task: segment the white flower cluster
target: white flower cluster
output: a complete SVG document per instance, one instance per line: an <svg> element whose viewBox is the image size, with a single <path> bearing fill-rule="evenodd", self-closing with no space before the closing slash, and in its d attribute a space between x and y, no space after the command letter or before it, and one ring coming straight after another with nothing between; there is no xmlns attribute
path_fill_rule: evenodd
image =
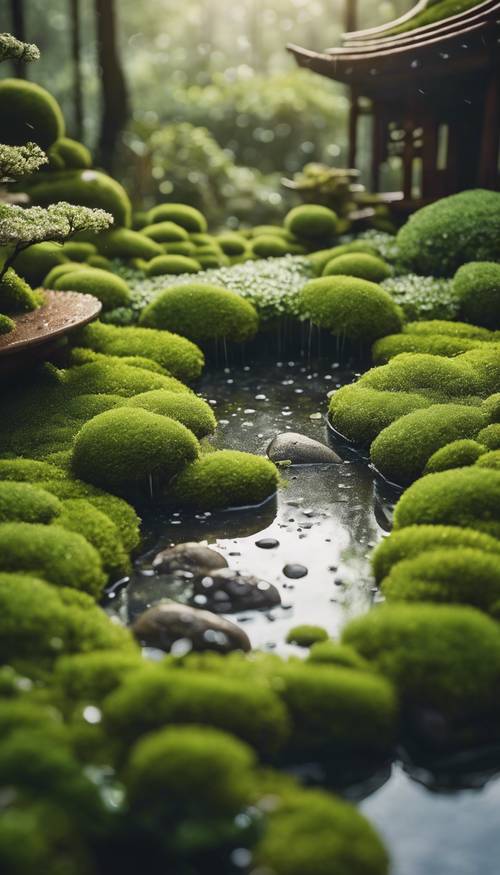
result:
<svg viewBox="0 0 500 875"><path fill-rule="evenodd" d="M28 44L20 41L8 33L0 33L0 61L13 60L21 60L29 62L38 60L40 56L39 48L33 44Z"/></svg>
<svg viewBox="0 0 500 875"><path fill-rule="evenodd" d="M41 148L36 144L29 141L26 145L20 146L13 146L0 144L0 182L7 182L12 180L16 180L33 173L48 162L48 158Z"/></svg>
<svg viewBox="0 0 500 875"><path fill-rule="evenodd" d="M0 204L0 246L15 246L18 250L34 243L47 241L64 242L80 231L99 233L109 227L113 222L113 217L103 210L74 205L62 201L46 208L38 207L24 208L16 205Z"/></svg>

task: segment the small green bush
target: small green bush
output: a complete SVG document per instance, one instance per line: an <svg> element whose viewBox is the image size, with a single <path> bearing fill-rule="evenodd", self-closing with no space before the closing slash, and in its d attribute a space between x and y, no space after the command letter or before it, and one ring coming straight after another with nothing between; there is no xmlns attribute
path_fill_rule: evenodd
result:
<svg viewBox="0 0 500 875"><path fill-rule="evenodd" d="M462 264L472 261L495 261L500 259L500 193L476 188L446 197L416 211L398 233L397 240L401 259L405 267L418 273L439 276L452 276Z"/></svg>
<svg viewBox="0 0 500 875"><path fill-rule="evenodd" d="M131 219L131 204L125 189L114 179L102 172L91 169L71 170L44 174L40 174L26 186L33 203L43 206L59 201L91 207L104 209L113 215L117 226L129 226Z"/></svg>
<svg viewBox="0 0 500 875"><path fill-rule="evenodd" d="M18 482L3 480L0 483L0 523L14 521L21 521L29 523L49 523L56 519L61 514L62 506L58 499L43 489L25 482Z"/></svg>
<svg viewBox="0 0 500 875"><path fill-rule="evenodd" d="M388 278L392 273L386 263L376 256L364 253L347 253L343 255L338 255L328 261L322 272L322 276L339 275L356 277L371 281L375 283L379 283Z"/></svg>
<svg viewBox="0 0 500 875"><path fill-rule="evenodd" d="M303 205L293 208L286 216L284 222L285 229L301 240L316 242L321 241L327 241L335 236L337 228L337 216L334 211L319 205Z"/></svg>
<svg viewBox="0 0 500 875"><path fill-rule="evenodd" d="M163 292L143 310L140 321L143 326L174 331L196 342L216 338L225 338L237 342L241 342L251 339L256 333L258 326L258 315L253 305L236 294L221 287L194 282L190 284L173 286Z"/></svg>
<svg viewBox="0 0 500 875"><path fill-rule="evenodd" d="M500 473L474 465L472 467L429 474L410 486L402 496L396 506L394 517L394 529L402 529L410 525L434 524L460 526L476 529L496 537L500 537Z"/></svg>
<svg viewBox="0 0 500 875"><path fill-rule="evenodd" d="M486 453L477 460L476 465L482 468L491 468L500 471L500 450L495 450Z"/></svg>
<svg viewBox="0 0 500 875"><path fill-rule="evenodd" d="M41 285L44 278L52 268L65 262L66 260L62 246L49 242L41 242L33 245L22 251L16 256L14 264L15 271L27 281L32 286L36 286Z"/></svg>
<svg viewBox="0 0 500 875"><path fill-rule="evenodd" d="M396 419L415 410L427 408L432 402L422 394L400 391L381 391L362 386L358 384L344 386L333 394L329 403L329 419L334 428L349 440L368 447L376 436Z"/></svg>
<svg viewBox="0 0 500 875"><path fill-rule="evenodd" d="M90 151L83 143L67 137L60 137L51 146L47 153L49 160L49 167L54 170L74 170L91 168L92 164L92 157Z"/></svg>
<svg viewBox="0 0 500 875"><path fill-rule="evenodd" d="M151 239L159 243L163 243L184 242L188 240L189 236L187 230L174 222L168 221L148 225L142 229L142 233Z"/></svg>
<svg viewBox="0 0 500 875"><path fill-rule="evenodd" d="M142 233L124 227L109 230L99 235L96 242L99 253L109 259L117 258L124 259L140 258L148 260L162 253L161 247Z"/></svg>
<svg viewBox="0 0 500 875"><path fill-rule="evenodd" d="M124 280L108 271L104 271L97 268L89 268L71 272L66 272L54 282L55 289L59 291L74 291L92 295L102 302L104 310L110 310L120 306L126 306L131 300L130 289Z"/></svg>
<svg viewBox="0 0 500 875"><path fill-rule="evenodd" d="M328 329L334 334L355 341L370 343L379 337L399 331L402 325L401 313L388 294L375 284L362 279L343 276L337 277L324 277L307 282L299 294L299 304L301 313L315 324Z"/></svg>
<svg viewBox="0 0 500 875"><path fill-rule="evenodd" d="M372 349L372 360L375 365L385 364L397 355L405 353L419 353L443 356L452 358L477 346L480 341L473 340L466 338L451 337L446 335L416 334L399 333L381 338L374 343Z"/></svg>
<svg viewBox="0 0 500 875"><path fill-rule="evenodd" d="M0 103L2 110L2 142L11 145L25 145L28 140L36 143L44 150L51 146L58 138L63 136L65 127L64 120L59 104L49 92L35 83L24 80L7 78L0 81Z"/></svg>
<svg viewBox="0 0 500 875"><path fill-rule="evenodd" d="M478 442L481 431L478 436L478 440L468 439L461 439L453 441L440 448L429 457L425 466L424 473L426 474L455 468L459 468L474 464L479 457L486 452L485 446Z"/></svg>
<svg viewBox="0 0 500 875"><path fill-rule="evenodd" d="M66 499L62 504L62 513L57 517L56 524L70 531L76 532L84 537L99 553L104 571L111 579L116 580L130 573L130 562L122 541L118 528L109 516L84 498Z"/></svg>
<svg viewBox="0 0 500 875"><path fill-rule="evenodd" d="M371 460L379 472L389 480L399 484L408 484L422 474L429 459L437 450L455 440L474 437L484 424L484 414L480 409L456 404L437 404L422 410L414 411L401 417L383 430L372 443L370 451Z"/></svg>
<svg viewBox="0 0 500 875"><path fill-rule="evenodd" d="M100 414L87 422L77 434L73 449L72 465L77 477L104 488L121 489L135 486L153 490L153 485L165 483L185 466L197 457L199 449L195 436L181 423L145 410L126 407L112 410Z"/></svg>
<svg viewBox="0 0 500 875"><path fill-rule="evenodd" d="M211 407L202 399L193 394L184 392L173 392L165 390L157 390L136 395L127 401L128 406L141 408L157 414L169 417L182 423L199 438L211 434L215 430L217 422Z"/></svg>
<svg viewBox="0 0 500 875"><path fill-rule="evenodd" d="M444 397L452 397L480 394L483 387L481 379L474 367L463 358L471 353L467 353L454 359L422 353L403 353L391 359L388 364L374 368L364 373L358 382L359 386L394 392L410 392L421 391L439 393Z"/></svg>
<svg viewBox="0 0 500 875"><path fill-rule="evenodd" d="M146 274L149 276L159 276L167 274L179 275L189 273L198 273L200 269L200 265L195 259L180 255L158 255L149 261L146 268Z"/></svg>
<svg viewBox="0 0 500 875"><path fill-rule="evenodd" d="M454 288L460 300L460 315L475 324L492 329L500 329L500 264L490 261L474 261L459 268L454 278ZM500 250L497 256L500 257Z"/></svg>
<svg viewBox="0 0 500 875"><path fill-rule="evenodd" d="M27 282L23 279L10 267L0 281L0 308L4 314L12 314L35 309L39 302L37 295L31 289Z"/></svg>
<svg viewBox="0 0 500 875"><path fill-rule="evenodd" d="M492 423L484 428L478 433L477 438L478 441L491 450L495 450L500 449L500 423Z"/></svg>
<svg viewBox="0 0 500 875"><path fill-rule="evenodd" d="M66 258L73 262L84 262L92 255L96 254L97 250L96 246L94 244L85 242L78 242L70 241L62 245L62 251Z"/></svg>
<svg viewBox="0 0 500 875"><path fill-rule="evenodd" d="M287 643L290 643L309 648L314 644L318 642L322 642L328 640L328 634L324 627L308 625L299 625L289 630L286 639Z"/></svg>
<svg viewBox="0 0 500 875"><path fill-rule="evenodd" d="M209 452L184 469L176 479L168 488L168 498L178 506L207 510L259 504L276 492L279 478L276 467L267 459L244 452L229 450Z"/></svg>
<svg viewBox="0 0 500 875"><path fill-rule="evenodd" d="M251 243L250 248L253 255L259 258L280 257L286 255L289 250L289 244L283 239L277 236L263 235L255 238Z"/></svg>
<svg viewBox="0 0 500 875"><path fill-rule="evenodd" d="M185 204L173 203L167 203L156 206L150 210L147 217L150 224L154 224L168 221L179 225L190 233L206 233L207 229L207 223L205 218L200 211L195 208Z"/></svg>

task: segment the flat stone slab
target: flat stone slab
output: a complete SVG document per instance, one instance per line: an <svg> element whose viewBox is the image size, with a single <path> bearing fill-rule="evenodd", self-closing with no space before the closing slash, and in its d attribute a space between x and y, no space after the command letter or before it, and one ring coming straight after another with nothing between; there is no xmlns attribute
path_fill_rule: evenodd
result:
<svg viewBox="0 0 500 875"><path fill-rule="evenodd" d="M288 461L293 465L320 464L337 464L342 462L341 458L329 447L322 443L299 433L289 432L283 432L275 436L268 446L266 451L270 460L274 462L281 462Z"/></svg>
<svg viewBox="0 0 500 875"><path fill-rule="evenodd" d="M44 291L45 303L37 309L14 317L16 325L12 331L0 336L0 356L4 357L29 350L36 346L49 342L64 334L88 323L98 316L102 308L101 302L92 295L73 292Z"/></svg>

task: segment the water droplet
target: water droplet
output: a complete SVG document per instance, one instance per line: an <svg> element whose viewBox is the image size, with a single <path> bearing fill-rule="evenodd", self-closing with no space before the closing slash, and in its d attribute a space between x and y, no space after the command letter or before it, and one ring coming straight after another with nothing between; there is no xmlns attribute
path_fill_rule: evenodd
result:
<svg viewBox="0 0 500 875"><path fill-rule="evenodd" d="M279 541L274 538L262 538L255 542L256 546L263 549L272 549L279 546Z"/></svg>
<svg viewBox="0 0 500 875"><path fill-rule="evenodd" d="M308 570L306 566L296 563L291 563L285 565L283 569L283 574L287 577L293 579L298 579L303 577L308 574Z"/></svg>

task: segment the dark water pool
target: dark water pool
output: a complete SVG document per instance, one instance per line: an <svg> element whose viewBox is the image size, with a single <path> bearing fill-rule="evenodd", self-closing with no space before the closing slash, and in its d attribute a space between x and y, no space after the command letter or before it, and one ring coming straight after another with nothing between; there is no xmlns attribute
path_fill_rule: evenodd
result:
<svg viewBox="0 0 500 875"><path fill-rule="evenodd" d="M370 609L376 596L368 560L372 548L390 527L391 499L376 482L366 462L345 446L335 445L343 460L341 465L292 467L283 471L284 484L276 498L257 509L219 514L168 514L157 511L145 515L146 547L128 587L115 596L114 609L127 621L163 597L183 599L183 591L173 591L167 580L150 575L149 562L159 549L192 539L213 545L226 556L229 566L256 574L279 588L283 605L266 613L250 612L233 615L229 618L243 625L254 647L284 653L300 653L299 649L284 642L289 628L299 623L319 624L335 637L349 618ZM392 875L497 875L500 871L500 750L489 750L430 764L404 754L360 784L343 785L340 792L356 801L385 838L393 861ZM325 421L326 394L356 377L327 358L306 364L302 359L279 362L270 358L267 363L207 372L198 389L213 406L220 424L213 445L262 453L275 434L289 429L323 441L330 439ZM282 568L291 562L307 566L308 574L297 580L287 579ZM255 543L262 537L274 537L280 544L272 549L262 549Z"/></svg>

